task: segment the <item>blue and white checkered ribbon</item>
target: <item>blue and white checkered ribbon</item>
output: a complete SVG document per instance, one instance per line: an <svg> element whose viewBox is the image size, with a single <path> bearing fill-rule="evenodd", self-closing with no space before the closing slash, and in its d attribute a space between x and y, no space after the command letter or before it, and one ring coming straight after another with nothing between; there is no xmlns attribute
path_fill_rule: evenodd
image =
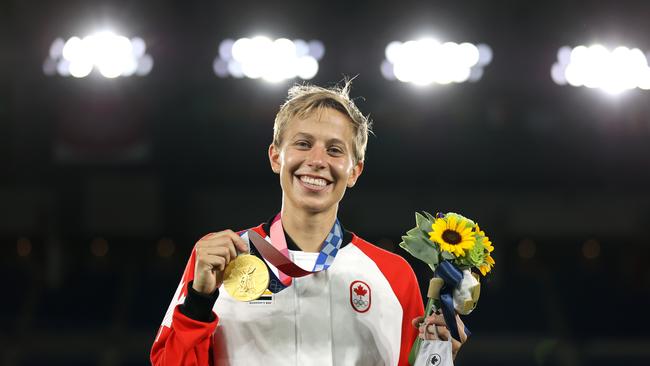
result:
<svg viewBox="0 0 650 366"><path fill-rule="evenodd" d="M333 263L334 259L342 245L343 241L343 235L341 226L337 218L330 232L324 242L321 249L318 257L314 266L313 271L317 271L326 270Z"/></svg>

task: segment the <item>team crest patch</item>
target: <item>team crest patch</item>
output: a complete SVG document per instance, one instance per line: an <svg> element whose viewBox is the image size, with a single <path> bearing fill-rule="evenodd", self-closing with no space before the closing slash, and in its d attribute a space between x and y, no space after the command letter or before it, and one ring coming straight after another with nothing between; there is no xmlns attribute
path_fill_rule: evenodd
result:
<svg viewBox="0 0 650 366"><path fill-rule="evenodd" d="M371 289L366 283L362 281L356 280L351 283L350 288L350 302L353 309L359 313L363 313L367 312L370 308L371 304Z"/></svg>

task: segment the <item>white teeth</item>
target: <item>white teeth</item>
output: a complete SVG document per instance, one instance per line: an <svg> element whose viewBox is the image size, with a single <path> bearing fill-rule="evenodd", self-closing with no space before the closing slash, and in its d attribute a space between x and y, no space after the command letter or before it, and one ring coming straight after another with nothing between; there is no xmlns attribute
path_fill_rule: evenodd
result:
<svg viewBox="0 0 650 366"><path fill-rule="evenodd" d="M305 176L301 176L300 179L302 181L309 184L317 186L324 186L327 184L326 180L320 178L316 178Z"/></svg>

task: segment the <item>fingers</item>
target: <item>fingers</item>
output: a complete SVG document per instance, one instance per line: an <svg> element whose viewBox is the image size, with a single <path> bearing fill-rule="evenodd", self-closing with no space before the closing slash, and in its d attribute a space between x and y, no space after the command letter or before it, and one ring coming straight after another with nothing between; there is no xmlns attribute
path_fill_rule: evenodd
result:
<svg viewBox="0 0 650 366"><path fill-rule="evenodd" d="M236 233L231 230L226 230L221 233L223 233L229 237L232 241L235 247L241 252L248 252L249 250L247 243Z"/></svg>
<svg viewBox="0 0 650 366"><path fill-rule="evenodd" d="M237 251L242 252L247 252L249 251L247 243L237 234L230 230L225 230L220 232L207 234L197 242L196 248L213 247L223 247L221 246L232 248L232 259L237 255Z"/></svg>
<svg viewBox="0 0 650 366"><path fill-rule="evenodd" d="M468 337L465 331L465 325L457 313L456 315L456 321L460 338L461 343L464 343L467 339Z"/></svg>
<svg viewBox="0 0 650 366"><path fill-rule="evenodd" d="M196 248L197 262L201 264L209 264L211 269L223 270L227 264L237 256L237 252L248 252L248 246L241 237L231 230L225 230L220 232L207 234L197 242Z"/></svg>
<svg viewBox="0 0 650 366"><path fill-rule="evenodd" d="M235 248L231 243L219 244L221 243L207 243L196 248L197 256L212 255L219 255L224 257L229 260L234 259L237 255Z"/></svg>
<svg viewBox="0 0 650 366"><path fill-rule="evenodd" d="M195 247L195 252L196 258L193 285L194 289L205 294L211 294L215 288L219 287L223 279L223 272L228 264L237 257L237 252L248 252L248 246L241 237L231 230L225 230L220 232L207 234L198 241Z"/></svg>
<svg viewBox="0 0 650 366"><path fill-rule="evenodd" d="M422 339L431 340L440 340L445 341L449 340L451 336L449 331L446 327L431 324L423 327L420 335Z"/></svg>
<svg viewBox="0 0 650 366"><path fill-rule="evenodd" d="M216 270L220 271L224 271L226 266L231 260L235 258L230 252L232 252L227 248L221 247L219 248L214 248L212 252L206 252L200 257L199 261L204 264L212 271Z"/></svg>
<svg viewBox="0 0 650 366"><path fill-rule="evenodd" d="M450 333L443 315L434 313L426 318L420 317L413 319L412 323L420 331L421 338L426 339L439 339L445 341L453 338ZM456 319L459 329L459 333L462 343L467 337L464 331L464 324L458 315L456 315Z"/></svg>
<svg viewBox="0 0 650 366"><path fill-rule="evenodd" d="M452 355L455 358L459 350L467 340L467 335L465 332L465 327L463 322L456 313L456 324L458 328L459 335L461 339L457 340L452 337L442 314L434 314L425 318L422 316L417 317L412 320L412 325L417 328L419 332L418 337L424 340L436 340L447 341L451 340L452 344Z"/></svg>
<svg viewBox="0 0 650 366"><path fill-rule="evenodd" d="M425 318L424 316L419 316L412 319L412 326L416 327L420 332L424 331L426 325L437 324L435 325L445 326L446 324L442 316L435 317L437 315L433 314Z"/></svg>
<svg viewBox="0 0 650 366"><path fill-rule="evenodd" d="M433 314L429 316L425 319L425 323L430 324L435 324L441 326L445 326L446 328L446 322L443 315L434 313Z"/></svg>
<svg viewBox="0 0 650 366"><path fill-rule="evenodd" d="M209 243L201 246L197 246L196 253L197 264L201 266L206 266L211 269L219 268L221 263L227 264L236 257L236 253L234 247L231 243L228 243L221 245L214 243Z"/></svg>
<svg viewBox="0 0 650 366"><path fill-rule="evenodd" d="M421 324L424 319L424 316L419 316L413 319L412 320L412 324L415 328L419 328Z"/></svg>
<svg viewBox="0 0 650 366"><path fill-rule="evenodd" d="M229 241L241 252L248 252L248 246L246 242L236 233L229 229L220 232L208 234L201 238L197 244L208 243L212 243L223 244Z"/></svg>

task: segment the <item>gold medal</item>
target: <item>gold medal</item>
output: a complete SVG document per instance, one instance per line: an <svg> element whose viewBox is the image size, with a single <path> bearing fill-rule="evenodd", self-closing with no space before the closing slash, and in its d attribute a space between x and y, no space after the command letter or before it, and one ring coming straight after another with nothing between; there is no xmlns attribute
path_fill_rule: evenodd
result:
<svg viewBox="0 0 650 366"><path fill-rule="evenodd" d="M224 287L230 296L239 301L251 301L259 298L269 286L269 277L268 270L264 262L257 257L249 254L243 254L238 256L227 265L224 272Z"/></svg>

